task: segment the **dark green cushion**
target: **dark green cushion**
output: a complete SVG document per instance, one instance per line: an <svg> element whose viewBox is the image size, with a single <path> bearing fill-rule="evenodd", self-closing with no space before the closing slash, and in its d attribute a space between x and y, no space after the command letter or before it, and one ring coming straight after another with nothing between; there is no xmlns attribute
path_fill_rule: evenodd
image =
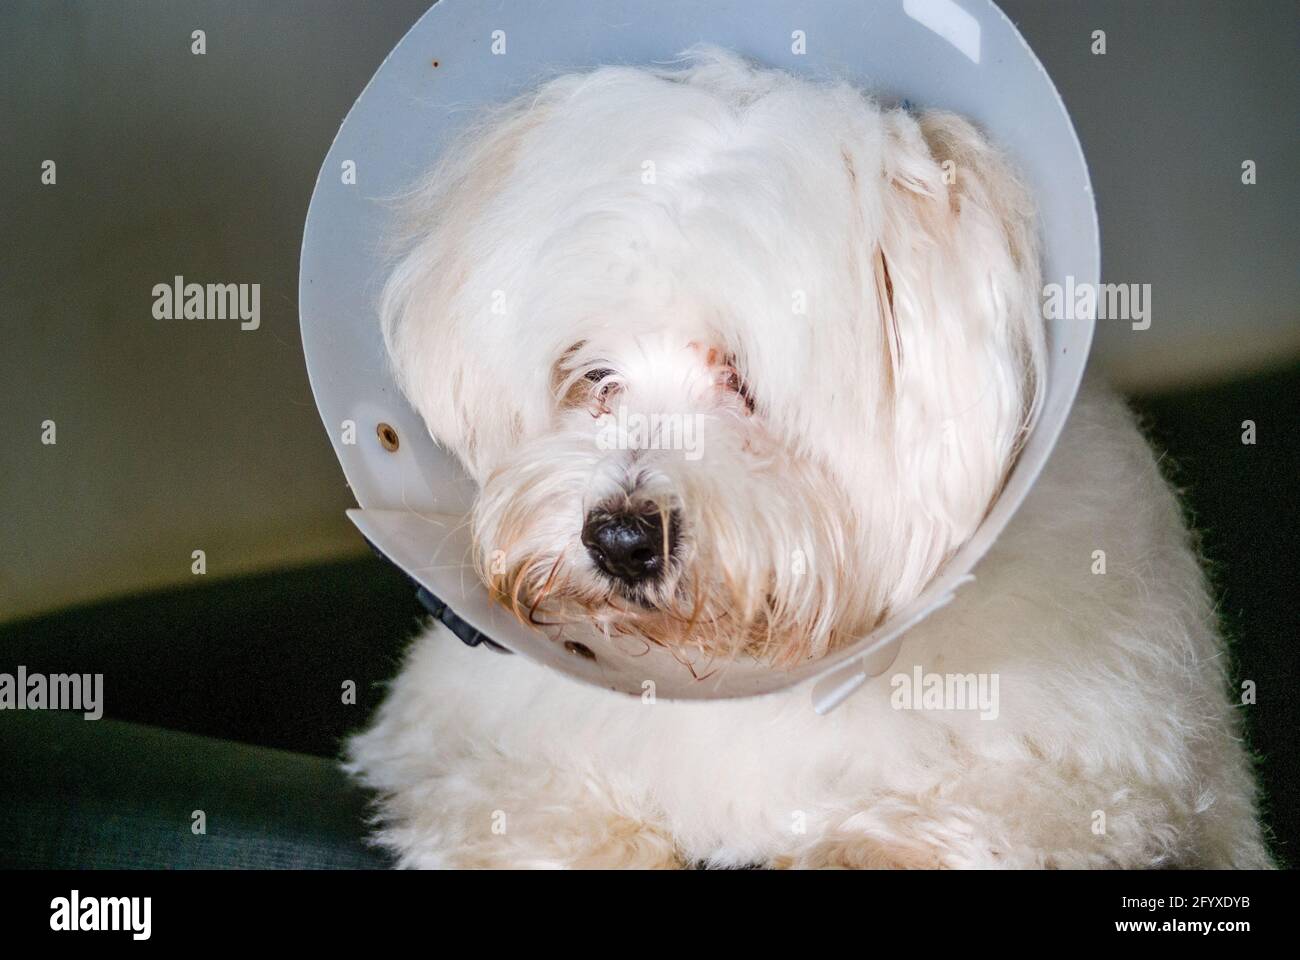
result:
<svg viewBox="0 0 1300 960"><path fill-rule="evenodd" d="M359 868L387 866L385 858L362 843L367 800L328 759L105 719L90 722L75 714L3 710L0 721L0 868ZM198 809L206 815L206 835L194 834L192 815Z"/></svg>

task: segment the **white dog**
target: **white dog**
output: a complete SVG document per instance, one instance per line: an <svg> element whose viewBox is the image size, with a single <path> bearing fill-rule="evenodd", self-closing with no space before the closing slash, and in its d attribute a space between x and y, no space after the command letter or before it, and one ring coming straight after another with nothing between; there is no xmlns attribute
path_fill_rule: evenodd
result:
<svg viewBox="0 0 1300 960"><path fill-rule="evenodd" d="M1031 200L1007 163L974 126L953 115L886 109L846 85L816 85L706 48L670 71L611 67L556 79L476 126L411 200L405 251L380 306L390 357L407 398L480 486L473 528L487 586L524 619L580 620L711 662L754 656L779 671L858 637L914 596L982 521L1035 417L1046 370L1036 229ZM690 865L997 867L1268 866L1210 602L1175 501L1121 401L1087 384L1045 475L958 599L910 632L897 663L826 718L813 713L807 687L752 700L652 704L582 685L521 659L466 648L439 627L418 638L372 729L350 741L349 769L380 794L378 839L406 866L668 867ZM996 706L976 712L905 690L917 677L993 677Z"/></svg>

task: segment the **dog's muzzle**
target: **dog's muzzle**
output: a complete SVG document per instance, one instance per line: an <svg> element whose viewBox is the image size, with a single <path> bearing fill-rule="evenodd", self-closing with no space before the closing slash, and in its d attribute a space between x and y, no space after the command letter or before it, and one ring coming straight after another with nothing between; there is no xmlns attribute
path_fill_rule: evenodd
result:
<svg viewBox="0 0 1300 960"><path fill-rule="evenodd" d="M668 531L664 529L665 518L658 510L593 510L587 517L580 538L597 567L609 576L630 585L642 583L662 577L676 538L676 524L671 514L667 517Z"/></svg>

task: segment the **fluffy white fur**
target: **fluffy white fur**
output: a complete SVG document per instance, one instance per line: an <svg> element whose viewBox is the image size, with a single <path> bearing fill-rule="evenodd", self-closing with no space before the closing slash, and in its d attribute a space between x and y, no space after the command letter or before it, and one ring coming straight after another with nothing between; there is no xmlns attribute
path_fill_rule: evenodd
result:
<svg viewBox="0 0 1300 960"><path fill-rule="evenodd" d="M380 309L393 366L406 395L481 487L473 524L485 582L524 619L580 620L709 659L759 657L777 671L855 638L914 596L980 522L1036 413L1045 374L1033 206L1008 165L978 131L956 116L887 110L846 85L816 85L706 49L670 71L612 68L558 78L478 124L407 203L408 229ZM379 839L407 866L675 866L686 865L1039 867L1267 864L1210 604L1175 502L1123 405L1094 384L1086 387L1051 463L1019 514L954 603L910 632L897 664L826 718L813 714L807 688L746 702L650 703L582 686L523 660L465 648L439 627L418 639L373 728L350 742L349 768L380 793ZM601 509L650 511L662 520L664 576L631 586L603 573L580 537L586 516ZM998 675L1001 703L993 721L968 710L894 710L889 679L916 666L928 673ZM656 442L598 443L597 435L631 413L699 427L698 457ZM1107 573L1092 573L1095 550L1106 551Z"/></svg>

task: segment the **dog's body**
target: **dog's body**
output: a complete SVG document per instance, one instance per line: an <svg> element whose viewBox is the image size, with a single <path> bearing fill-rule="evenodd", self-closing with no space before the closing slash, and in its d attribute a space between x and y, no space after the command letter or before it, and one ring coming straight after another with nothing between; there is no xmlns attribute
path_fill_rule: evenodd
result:
<svg viewBox="0 0 1300 960"><path fill-rule="evenodd" d="M542 611L707 658L760 657L779 670L862 634L914 595L980 522L1037 411L1045 368L1032 207L1008 166L971 126L955 117L886 111L842 86L815 87L711 51L674 76L619 68L556 81L493 121L413 204L412 249L392 277L382 306L390 353L406 395L482 488L473 523L486 584L525 618ZM1266 866L1212 608L1176 504L1123 405L1095 383L1085 388L1052 460L1027 501L956 600L909 632L897 663L826 718L813 713L807 686L755 700L668 704L591 689L525 661L465 648L439 627L418 639L373 728L351 741L349 768L380 793L381 840L409 866ZM645 442L597 444L594 433L623 409L698 418L707 441L696 460ZM941 701L901 705L896 676L996 678L996 717Z"/></svg>
<svg viewBox="0 0 1300 960"><path fill-rule="evenodd" d="M1027 501L956 600L910 632L898 662L826 718L813 713L807 688L748 701L649 704L579 684L517 658L469 649L438 627L418 639L373 728L351 742L354 767L383 795L381 840L409 866L672 866L692 863L789 865L1031 867L1266 866L1247 761L1226 691L1225 662L1202 577L1173 498L1123 404L1093 384L1083 393L1052 459ZM999 717L982 720L977 712L893 710L890 678L919 666L927 673L1001 675ZM1096 550L1106 551L1106 574L1093 574Z"/></svg>

